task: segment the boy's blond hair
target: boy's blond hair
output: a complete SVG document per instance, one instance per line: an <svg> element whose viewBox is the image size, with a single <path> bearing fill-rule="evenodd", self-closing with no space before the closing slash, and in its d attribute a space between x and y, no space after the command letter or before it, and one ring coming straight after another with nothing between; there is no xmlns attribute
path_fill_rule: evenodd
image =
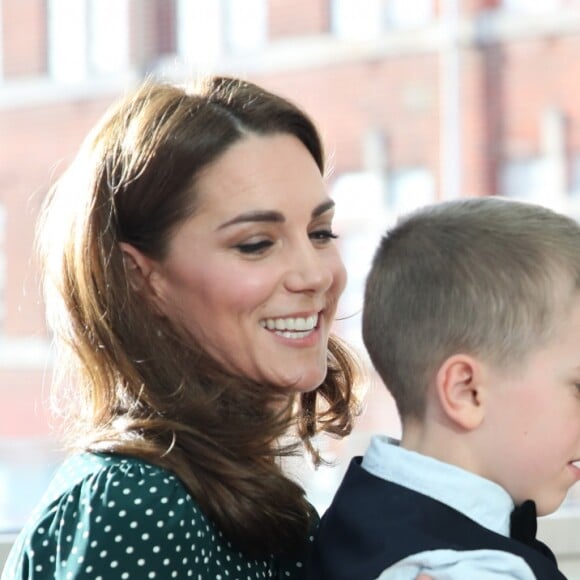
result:
<svg viewBox="0 0 580 580"><path fill-rule="evenodd" d="M475 355L507 369L521 362L528 353L548 340L558 321L559 308L580 286L580 226L572 219L539 206L496 198L480 198L440 203L422 209L402 219L383 238L375 255L366 285L363 318L363 339L375 367L394 397L401 417L422 418L425 404L425 389L445 359L458 352Z"/></svg>

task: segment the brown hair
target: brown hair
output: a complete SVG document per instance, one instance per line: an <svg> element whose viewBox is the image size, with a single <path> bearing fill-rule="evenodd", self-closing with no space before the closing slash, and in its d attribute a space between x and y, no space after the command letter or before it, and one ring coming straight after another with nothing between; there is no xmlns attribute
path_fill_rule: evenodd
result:
<svg viewBox="0 0 580 580"><path fill-rule="evenodd" d="M376 253L366 284L363 314L363 339L372 361L395 400L402 418L423 419L426 387L441 365L449 356L461 352L482 357L501 368L517 370L529 352L547 341L561 318L558 314L567 296L580 288L580 228L574 220L539 206L495 198L481 198L440 203L422 209L404 218L384 236Z"/></svg>
<svg viewBox="0 0 580 580"><path fill-rule="evenodd" d="M154 259L163 259L172 232L196 211L196 175L247 134L293 134L305 145L323 173L324 157L319 135L309 118L293 104L246 81L211 77L191 92L168 84L148 82L109 111L87 139L74 163L49 195L39 230L39 244L44 261L47 314L61 350L58 368L63 371L56 381L64 395L68 441L76 449L121 453L142 458L174 471L225 536L250 555L291 553L305 540L312 513L302 489L283 474L277 457L298 451L299 441L283 446L279 439L296 424L299 438L312 451L311 437L322 430L342 436L350 431L355 402L351 389L357 370L354 358L335 336L330 338L328 375L322 385L293 402L271 385L259 385L244 377L231 376L189 339L156 314L155 309L132 288L118 243L127 242Z"/></svg>

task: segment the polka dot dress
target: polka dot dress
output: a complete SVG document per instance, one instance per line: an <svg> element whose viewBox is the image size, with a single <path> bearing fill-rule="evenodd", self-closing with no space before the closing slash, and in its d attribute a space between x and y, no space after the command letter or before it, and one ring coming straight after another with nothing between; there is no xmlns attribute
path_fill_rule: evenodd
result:
<svg viewBox="0 0 580 580"><path fill-rule="evenodd" d="M69 459L59 470L39 507L16 541L2 574L1 580L33 579L38 580L60 579L134 580L186 578L219 580L298 579L302 577L302 561L283 561L273 557L263 560L249 559L232 547L205 517L178 479L166 470L136 459L111 455L86 453Z"/></svg>

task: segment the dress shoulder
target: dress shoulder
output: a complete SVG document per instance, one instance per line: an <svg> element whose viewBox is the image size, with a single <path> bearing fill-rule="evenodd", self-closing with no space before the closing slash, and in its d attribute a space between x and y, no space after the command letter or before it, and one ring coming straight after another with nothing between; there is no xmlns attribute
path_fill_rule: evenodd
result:
<svg viewBox="0 0 580 580"><path fill-rule="evenodd" d="M302 568L300 560L282 561L272 556L262 560L249 559L231 545L204 514L178 478L167 470L138 459L115 455L86 453L70 459L59 469L40 504L19 536L10 554L2 575L2 580L61 578L65 579L92 578L96 580L197 578L252 580L266 578L301 578Z"/></svg>

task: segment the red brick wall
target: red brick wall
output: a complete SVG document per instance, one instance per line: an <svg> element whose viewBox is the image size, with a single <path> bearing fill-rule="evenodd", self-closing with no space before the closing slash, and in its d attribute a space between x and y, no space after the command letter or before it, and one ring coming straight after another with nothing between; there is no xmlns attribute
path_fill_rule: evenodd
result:
<svg viewBox="0 0 580 580"><path fill-rule="evenodd" d="M563 111L567 119L569 146L580 152L580 91L578 57L580 53L580 36L564 36L540 40L530 39L513 42L502 47L503 69L498 79L498 91L502 96L502 112L503 124L502 141L507 152L513 154L538 151L540 136L540 126L542 113L550 107L557 107Z"/></svg>
<svg viewBox="0 0 580 580"><path fill-rule="evenodd" d="M130 54L131 62L146 70L147 66L155 63L159 56L174 53L176 49L175 0L150 0L146 2L131 2L129 6L130 12L130 29L129 33L130 43Z"/></svg>
<svg viewBox="0 0 580 580"><path fill-rule="evenodd" d="M313 117L323 136L335 175L364 169L364 140L368 130L378 128L386 138L388 167L427 166L438 181L440 160L440 65L438 53L418 52L333 63L317 68L306 68L251 76L254 80L297 101ZM576 68L580 49L580 34L538 39L531 38L464 48L460 57L461 149L463 192L472 196L498 193L498 175L503 157L539 152L542 114L550 107L559 107L565 115L567 144L571 152L580 152L580 85ZM114 97L64 102L60 104L0 110L0 201L7 209L6 245L9 251L6 294L6 318L1 331L6 338L22 338L44 332L44 318L32 252L33 232L38 207L49 185L71 159L87 131ZM17 23L5 28L3 56L6 76L31 75L44 69L43 0L3 0L3 20ZM270 38L274 40L300 35L317 35L328 31L329 0L269 0ZM32 372L1 371L0 383L41 390L40 374ZM465 13L494 7L496 0L465 0ZM148 29L155 26L153 13L132 18L132 26ZM147 62L149 53L136 47L134 53L136 62ZM21 405L15 394L14 410Z"/></svg>
<svg viewBox="0 0 580 580"><path fill-rule="evenodd" d="M3 26L2 48L3 64L3 73L6 78L38 75L46 70L46 47L47 37L45 11L45 0L19 0L0 3L2 14L1 21L5 23L10 22L10 26Z"/></svg>
<svg viewBox="0 0 580 580"><path fill-rule="evenodd" d="M312 115L322 132L336 174L362 169L365 133L372 128L378 128L387 140L388 164L392 167L420 165L429 167L437 178L439 170L440 128L439 62L437 54L417 53L407 55L256 76L255 80L294 99ZM464 192L470 195L497 194L497 174L502 156L535 153L540 147L540 126L542 115L548 107L559 106L566 116L568 145L571 151L580 151L580 88L573 67L580 52L580 37L571 35L557 38L522 40L464 50L461 55L461 138ZM6 300L7 314L4 330L9 336L23 336L37 331L42 319L42 308L38 300L36 275L30 267L33 230L37 207L50 181L75 151L86 131L110 100L88 101L0 112L0 133L10 146L0 149L0 200L8 211L6 244L10 251ZM17 71L15 52L21 71L34 64L41 41L33 36L43 34L41 0L3 1L4 17L26 22L26 46L21 52L17 41L16 27L8 27L4 42L12 49L6 52L6 70ZM270 7L272 36L320 31L326 27L328 4L326 0L272 0ZM491 4L482 0L479 6Z"/></svg>
<svg viewBox="0 0 580 580"><path fill-rule="evenodd" d="M569 35L556 38L529 39L473 47L461 50L460 59L460 112L463 191L466 195L487 195L499 193L499 172L503 158L514 155L535 154L541 149L541 118L549 107L558 107L565 114L568 146L571 152L580 152L580 84L575 73L575 64L580 53L580 36ZM337 173L362 169L364 131L377 126L388 139L388 163L392 166L422 165L429 167L435 176L439 175L440 113L439 57L435 52L329 66L318 69L276 73L256 78L259 82L294 99L310 113L323 133Z"/></svg>
<svg viewBox="0 0 580 580"><path fill-rule="evenodd" d="M38 334L44 327L43 309L39 296L37 273L33 253L34 229L38 208L50 184L72 159L85 134L105 108L107 100L72 102L35 108L24 108L0 112L0 133L2 140L0 151L0 202L5 206L7 218L5 242L8 253L5 295L5 308L6 316L0 332L9 339Z"/></svg>
<svg viewBox="0 0 580 580"><path fill-rule="evenodd" d="M316 122L333 157L333 163L337 172L353 171L361 168L364 136L369 128L378 127L386 134L389 145L388 153L390 162L394 165L424 165L437 166L438 88L436 60L430 55L417 55L375 62L357 63L306 71L275 74L260 78L257 81L291 98L303 106Z"/></svg>
<svg viewBox="0 0 580 580"><path fill-rule="evenodd" d="M329 0L269 0L268 8L269 12L269 39L275 40L286 37L320 34L328 31L329 25Z"/></svg>
<svg viewBox="0 0 580 580"><path fill-rule="evenodd" d="M48 400L49 396L48 389L51 377L42 370L32 370L28 371L0 369L0 438L35 437L40 437L48 435L56 425L55 420L50 417Z"/></svg>
<svg viewBox="0 0 580 580"><path fill-rule="evenodd" d="M498 8L501 4L502 0L460 0L462 1L457 3L461 5L461 14L464 16L474 16L478 14L483 11Z"/></svg>
<svg viewBox="0 0 580 580"><path fill-rule="evenodd" d="M498 115L501 109L501 96L497 89L498 68L501 63L494 47L482 50L474 49L464 51L461 56L460 63L461 93L459 101L460 105L461 143L462 185L465 195L480 196L498 193L496 174L499 162L500 142L500 123Z"/></svg>

